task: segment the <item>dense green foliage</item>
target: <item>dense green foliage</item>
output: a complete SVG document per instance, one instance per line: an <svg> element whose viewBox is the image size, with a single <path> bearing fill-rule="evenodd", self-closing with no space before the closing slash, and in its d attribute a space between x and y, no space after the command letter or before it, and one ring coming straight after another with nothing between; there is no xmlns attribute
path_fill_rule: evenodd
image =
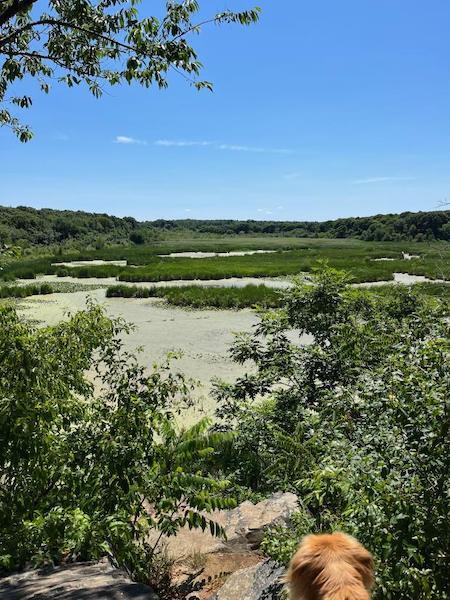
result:
<svg viewBox="0 0 450 600"><path fill-rule="evenodd" d="M99 307L91 306L57 326L38 329L20 319L12 307L4 306L0 308L0 572L14 569L30 563L39 565L108 555L115 564L125 567L133 578L158 585L154 579L160 533L173 534L183 525L208 528L220 535L220 528L204 514L218 507L234 506L227 493L227 482L210 476L201 462L230 440L228 435L208 433L208 421L202 421L190 429L178 430L173 415L186 404L191 384L165 365L148 373L123 348L119 336L127 331L125 323L108 319ZM86 378L88 369L96 374L98 386ZM151 531L160 532L149 538Z"/></svg>
<svg viewBox="0 0 450 600"><path fill-rule="evenodd" d="M105 84L113 85L136 82L145 87L154 85L164 89L168 84L168 74L173 72L181 75L198 89L212 89L212 83L199 80L201 64L188 34L199 33L206 23L236 23L247 25L258 21L259 9L237 12L227 10L205 19L203 15L199 16L200 6L197 0L167 1L157 15L150 16L145 8L140 11L140 0L112 0L67 0L63 2L28 0L3 0L0 5L0 57L3 61L0 70L0 126L10 126L22 142L28 141L33 135L11 111L10 106L26 109L32 105L32 99L28 93L10 98L7 94L12 85L21 80L35 78L40 90L47 94L55 81L63 82L70 87L84 83L95 97L101 97Z"/></svg>
<svg viewBox="0 0 450 600"><path fill-rule="evenodd" d="M80 211L61 211L49 209L38 210L26 207L0 207L0 242L4 244L16 243L24 247L31 246L47 246L64 243L71 240L80 240L86 245L98 243L119 243L125 240L129 242L132 234L139 230L139 224L135 219L130 217L120 218L104 214L88 213ZM149 228L148 235L147 241L151 240L151 231Z"/></svg>
<svg viewBox="0 0 450 600"><path fill-rule="evenodd" d="M6 571L29 564L56 563L109 555L113 562L126 568L133 578L155 585L164 599L177 598L157 553L160 533L174 534L181 525L208 527L216 534L222 533L202 512L233 505L230 494L262 496L282 489L296 492L302 507L289 526L275 527L266 534L262 550L277 560L287 563L302 534L342 529L358 537L375 555L377 562L376 599L448 598L447 583L448 558L449 430L450 352L448 286L429 284L414 287L388 286L370 290L350 288L344 273L323 267L306 286L298 281L292 290L282 292L255 286L222 289L119 286L109 290L108 296L162 296L178 304L246 302L272 292L276 308L261 312L260 321L252 333L239 336L231 352L238 363L253 362L255 368L233 384L216 384L218 407L216 425L204 420L186 431L176 427L176 414L187 406L191 384L165 364L149 373L123 349L121 337L129 329L121 320L109 320L99 307L91 306L57 326L38 329L20 319L12 306L0 306L0 570Z"/></svg>
<svg viewBox="0 0 450 600"><path fill-rule="evenodd" d="M450 538L448 515L449 475L449 396L450 388L448 303L422 297L419 293L396 285L388 294L361 294L347 287L345 275L328 269L318 274L313 286L300 285L285 294L283 308L265 313L254 333L240 336L231 352L237 362L253 361L256 369L232 385L217 385L219 429L236 431L233 448L222 456L222 464L236 483L260 494L289 489L301 498L301 510L290 527L279 527L268 533L263 549L277 560L288 561L302 534L339 529L352 533L373 552L377 562L376 599L448 598L448 542ZM313 341L306 345L291 339L309 333Z"/></svg>
<svg viewBox="0 0 450 600"><path fill-rule="evenodd" d="M450 211L425 212L343 219L321 222L295 222L245 221L198 221L192 220L140 222L131 217L120 218L102 214L44 209L0 207L0 243L16 243L23 246L47 246L80 242L80 249L90 246L100 248L105 244L129 244L144 245L156 240L189 235L199 237L246 235L269 238L273 236L299 238L357 238L367 241L419 241L450 240ZM242 248L242 242L237 241L230 249Z"/></svg>
<svg viewBox="0 0 450 600"><path fill-rule="evenodd" d="M177 306L188 307L199 309L206 308L237 309L258 306L266 308L280 306L280 291L263 285L249 285L242 287L209 287L193 286L155 287L146 287L118 285L108 287L105 296L110 297L139 298L158 297L165 298L169 304Z"/></svg>
<svg viewBox="0 0 450 600"><path fill-rule="evenodd" d="M377 215L368 217L354 217L318 222L272 221L246 221L224 220L211 221L203 220L190 220L170 221L162 220L154 221L152 225L162 230L174 230L178 229L194 231L205 234L265 234L288 235L302 237L357 238L368 241L388 241L411 240L419 241L441 239L450 240L450 211L435 211L414 213L409 212L398 214Z"/></svg>
<svg viewBox="0 0 450 600"><path fill-rule="evenodd" d="M0 286L0 298L22 298L35 295L45 295L49 294L54 293L54 290L50 284L44 283L42 284L17 286Z"/></svg>

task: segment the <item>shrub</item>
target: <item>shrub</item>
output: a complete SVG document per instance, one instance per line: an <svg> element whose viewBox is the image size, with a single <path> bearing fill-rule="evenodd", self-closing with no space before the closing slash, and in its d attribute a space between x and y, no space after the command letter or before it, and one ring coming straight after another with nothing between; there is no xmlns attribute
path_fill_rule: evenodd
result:
<svg viewBox="0 0 450 600"><path fill-rule="evenodd" d="M360 293L349 289L344 274L327 269L317 274L309 287L299 284L285 295L283 308L265 313L253 335L241 335L231 352L238 362L253 361L257 371L238 380L234 386L218 385L220 428L237 430L233 450L222 457L222 467L241 485L265 493L281 489L294 491L302 500L302 509L295 526L273 530L264 541L265 552L286 563L301 534L342 529L359 538L377 558L377 586L374 598L402 599L419 598L448 599L448 492L449 421L448 404L450 380L448 376L449 340L448 304L427 298L407 288L395 287L381 295ZM311 334L314 341L308 345L292 343L292 335Z"/></svg>
<svg viewBox="0 0 450 600"><path fill-rule="evenodd" d="M172 373L167 363L147 374L123 348L121 337L130 328L120 320L110 320L99 307L90 304L87 309L56 326L38 329L20 319L12 306L0 306L0 570L7 571L25 566L94 559L107 554L116 565L123 566L134 579L148 583L162 580L164 570L158 548L163 534L172 535L182 526L209 528L213 534L221 535L222 529L205 515L216 508L232 507L236 503L229 497L227 481L210 475L201 462L230 441L230 435L210 433L208 420L203 420L188 429L178 429L173 416L186 402L192 385L180 375ZM97 375L100 385L95 387L85 374L89 371ZM152 529L159 533L151 546L147 536Z"/></svg>

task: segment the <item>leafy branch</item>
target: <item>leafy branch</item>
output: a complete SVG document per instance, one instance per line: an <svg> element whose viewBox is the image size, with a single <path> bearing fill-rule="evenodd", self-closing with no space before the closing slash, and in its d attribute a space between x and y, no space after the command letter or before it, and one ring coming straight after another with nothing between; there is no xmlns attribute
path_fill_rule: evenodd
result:
<svg viewBox="0 0 450 600"><path fill-rule="evenodd" d="M0 125L9 125L22 142L32 138L31 130L22 124L17 116L4 107L8 100L8 90L17 81L29 76L39 79L42 91L48 93L51 79L57 74L59 80L69 86L86 84L91 93L98 97L104 92L97 83L101 79L112 85L136 82L145 87L156 85L161 88L168 87L168 72L174 71L182 76L197 89L212 89L211 83L200 79L201 64L195 50L188 40L190 34L197 33L206 25L231 23L249 25L258 21L260 13L259 8L239 12L225 11L206 19L194 21L201 5L195 0L167 1L164 17L139 17L138 0L132 0L131 4L124 0L49 0L48 12L35 15L36 0L7 0L0 14L0 54L4 59L0 72ZM11 101L23 108L31 106L31 97L26 105L19 104L14 96Z"/></svg>

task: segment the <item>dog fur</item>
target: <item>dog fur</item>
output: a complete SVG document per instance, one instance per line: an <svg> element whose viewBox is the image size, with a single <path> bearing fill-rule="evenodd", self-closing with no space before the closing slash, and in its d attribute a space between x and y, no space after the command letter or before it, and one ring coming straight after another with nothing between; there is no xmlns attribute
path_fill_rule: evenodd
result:
<svg viewBox="0 0 450 600"><path fill-rule="evenodd" d="M343 533L337 532L332 534L310 535L304 538L292 559L285 579L289 584L289 599L294 600L371 600L370 590L373 584L373 559L370 553L356 540L350 536Z"/></svg>

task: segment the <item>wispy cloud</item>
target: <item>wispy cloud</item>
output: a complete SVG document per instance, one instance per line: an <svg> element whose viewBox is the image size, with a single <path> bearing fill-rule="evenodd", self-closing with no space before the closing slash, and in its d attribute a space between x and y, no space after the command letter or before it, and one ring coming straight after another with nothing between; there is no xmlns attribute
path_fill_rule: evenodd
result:
<svg viewBox="0 0 450 600"><path fill-rule="evenodd" d="M211 147L217 150L236 152L263 153L288 154L292 153L291 150L279 148L270 148L244 145L230 144L211 141L183 140L176 140L162 139L154 141L154 145L166 147Z"/></svg>
<svg viewBox="0 0 450 600"><path fill-rule="evenodd" d="M351 183L355 185L374 184L386 182L392 182L411 181L415 179L414 177L396 176L383 176L379 177L370 177L361 179L353 180Z"/></svg>
<svg viewBox="0 0 450 600"><path fill-rule="evenodd" d="M223 143L215 141L204 140L168 139L159 139L152 142L154 146L170 148L209 147L215 150L234 152L261 153L278 154L291 154L292 150L281 148L277 148L253 146L233 144ZM138 139L128 136L116 136L114 143L128 145L148 145L148 141Z"/></svg>
<svg viewBox="0 0 450 600"><path fill-rule="evenodd" d="M199 146L204 147L213 145L213 142L205 141L176 140L161 139L154 142L154 145L158 146L169 147L188 147Z"/></svg>
<svg viewBox="0 0 450 600"><path fill-rule="evenodd" d="M114 142L119 144L130 145L147 145L147 141L138 139L132 137L119 135L115 138Z"/></svg>
<svg viewBox="0 0 450 600"><path fill-rule="evenodd" d="M287 149L277 148L270 148L249 146L241 145L219 144L218 147L221 150L226 150L236 152L266 153L285 154L289 154L293 152Z"/></svg>

